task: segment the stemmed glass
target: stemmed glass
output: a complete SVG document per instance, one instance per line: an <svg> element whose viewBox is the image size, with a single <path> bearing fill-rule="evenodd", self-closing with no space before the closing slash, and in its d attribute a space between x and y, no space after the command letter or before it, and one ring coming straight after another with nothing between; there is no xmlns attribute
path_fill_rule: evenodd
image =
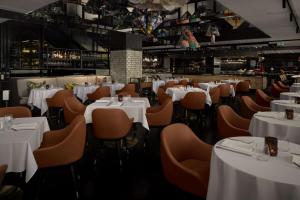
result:
<svg viewBox="0 0 300 200"><path fill-rule="evenodd" d="M4 118L4 128L5 130L9 130L11 128L12 124L13 116L11 115L5 115Z"/></svg>

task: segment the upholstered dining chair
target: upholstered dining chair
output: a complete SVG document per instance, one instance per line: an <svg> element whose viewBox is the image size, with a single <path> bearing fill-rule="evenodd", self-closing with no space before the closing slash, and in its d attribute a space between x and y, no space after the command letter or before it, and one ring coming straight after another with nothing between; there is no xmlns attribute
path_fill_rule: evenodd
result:
<svg viewBox="0 0 300 200"><path fill-rule="evenodd" d="M179 85L187 86L188 82L186 79L183 79L179 81L178 84Z"/></svg>
<svg viewBox="0 0 300 200"><path fill-rule="evenodd" d="M270 111L270 108L268 107L264 107L259 105L253 100L248 96L242 96L241 98L241 102L240 107L242 116L248 119L251 119L253 115L257 112L262 111Z"/></svg>
<svg viewBox="0 0 300 200"><path fill-rule="evenodd" d="M250 120L242 117L237 114L232 108L226 105L222 105L218 107L217 117L218 131L218 135L219 139L228 138L226 137L246 136L250 136L250 134L248 131Z"/></svg>
<svg viewBox="0 0 300 200"><path fill-rule="evenodd" d="M116 90L116 94L118 94L124 92L131 93L135 93L136 89L136 85L132 83L128 84L127 84L120 90Z"/></svg>
<svg viewBox="0 0 300 200"><path fill-rule="evenodd" d="M2 183L5 176L5 174L7 169L7 165L0 165L0 199L3 200L22 200L23 192L20 188L12 185L3 185Z"/></svg>
<svg viewBox="0 0 300 200"><path fill-rule="evenodd" d="M220 89L220 97L222 101L222 103L225 103L229 101L231 97L230 90L230 84L222 84L218 86Z"/></svg>
<svg viewBox="0 0 300 200"><path fill-rule="evenodd" d="M32 113L31 113L30 109L24 106L17 106L15 107L6 107L0 108L0 117L4 117L6 115L11 115L15 118L21 118L28 117L32 117Z"/></svg>
<svg viewBox="0 0 300 200"><path fill-rule="evenodd" d="M216 111L216 109L220 102L220 88L218 87L213 87L215 88L211 88L209 92L212 102L212 105L210 107L210 112L212 119L214 118Z"/></svg>
<svg viewBox="0 0 300 200"><path fill-rule="evenodd" d="M212 146L205 143L197 137L189 127L184 124L173 124L164 128L161 134L161 148L160 148L163 171L165 177L167 181L181 189L189 193L191 193L199 197L206 197L208 185L210 168L210 163L212 150Z"/></svg>
<svg viewBox="0 0 300 200"><path fill-rule="evenodd" d="M250 89L250 83L247 81L239 81L241 82L237 83L236 88L236 93L237 95L241 94L245 94L249 93Z"/></svg>
<svg viewBox="0 0 300 200"><path fill-rule="evenodd" d="M133 124L133 118L130 119L124 111L120 109L95 109L92 113L93 129L93 133L96 138L103 141L107 140L110 141L114 141L115 143L116 148L120 166L122 166L123 162L121 154L122 145L123 143L125 144L125 148L127 148L127 144L126 137L130 132L132 128Z"/></svg>
<svg viewBox="0 0 300 200"><path fill-rule="evenodd" d="M202 120L199 122L204 123L203 112L205 109L206 100L206 96L205 93L201 92L188 92L184 97L184 98L180 100L180 105L186 110L185 115L185 119L188 119L188 112L191 111L196 111L196 113L198 113L200 117L199 119Z"/></svg>
<svg viewBox="0 0 300 200"><path fill-rule="evenodd" d="M86 126L84 117L81 114L72 121L70 125L63 129L48 132L44 133L43 140L39 149L35 150L33 153L39 169L45 169L54 167L65 166L70 166L72 174L74 186L76 191L76 197L79 198L79 194L77 186L75 173L73 164L74 164L82 158L84 151L86 139Z"/></svg>
<svg viewBox="0 0 300 200"><path fill-rule="evenodd" d="M159 104L164 104L162 103L166 100L164 99L171 99L171 97L167 94L165 92L162 88L159 87L157 91L157 99Z"/></svg>
<svg viewBox="0 0 300 200"><path fill-rule="evenodd" d="M63 109L64 113L64 119L66 124L70 124L78 115L84 115L85 109L86 111L86 106L79 101L75 96L71 96L73 97L68 97L64 99L64 105Z"/></svg>
<svg viewBox="0 0 300 200"><path fill-rule="evenodd" d="M271 87L271 92L273 97L277 98L280 97L280 93L285 92L287 92L287 90L280 87L275 83L273 83Z"/></svg>
<svg viewBox="0 0 300 200"><path fill-rule="evenodd" d="M51 116L54 110L55 112L56 110L58 117L58 123L61 124L62 120L62 113L64 105L64 99L68 97L72 97L73 95L73 91L71 90L61 90L57 92L56 92L53 97L49 98L46 98L46 101L49 109L48 114L49 115Z"/></svg>
<svg viewBox="0 0 300 200"><path fill-rule="evenodd" d="M175 81L169 81L167 82L166 83L164 87L166 91L167 88L173 87L177 84L176 83Z"/></svg>
<svg viewBox="0 0 300 200"><path fill-rule="evenodd" d="M255 99L257 104L264 107L270 107L270 104L272 100L273 100L275 99L271 97L266 94L266 93L259 89L257 89L256 92L256 97Z"/></svg>
<svg viewBox="0 0 300 200"><path fill-rule="evenodd" d="M283 82L279 81L277 82L278 84L278 86L287 91L289 91L289 86L285 85Z"/></svg>
<svg viewBox="0 0 300 200"><path fill-rule="evenodd" d="M147 109L146 114L147 119L149 127L155 126L162 127L170 124L172 120L173 110L173 103L171 99L168 98L164 100L164 102L160 105L151 107Z"/></svg>
<svg viewBox="0 0 300 200"><path fill-rule="evenodd" d="M104 97L110 97L111 93L110 95L110 87L100 87L96 89L93 93L87 94L88 100L93 101L95 101Z"/></svg>

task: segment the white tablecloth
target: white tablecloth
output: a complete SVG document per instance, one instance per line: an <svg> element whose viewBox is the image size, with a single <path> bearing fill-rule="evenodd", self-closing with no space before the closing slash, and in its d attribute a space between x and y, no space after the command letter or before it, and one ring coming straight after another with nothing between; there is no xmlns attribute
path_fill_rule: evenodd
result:
<svg viewBox="0 0 300 200"><path fill-rule="evenodd" d="M271 136L284 140L288 139L288 140L297 144L300 144L300 114L294 113L294 119L292 120L287 120L285 117L285 113L283 112L258 112L252 117L249 128L249 132L250 132L252 136L264 137L265 136Z"/></svg>
<svg viewBox="0 0 300 200"><path fill-rule="evenodd" d="M295 112L300 113L300 104L296 104L294 100L275 100L271 101L271 110L274 111L281 112L285 112L285 109L293 109L294 111Z"/></svg>
<svg viewBox="0 0 300 200"><path fill-rule="evenodd" d="M120 90L121 89L126 85L122 83L103 83L102 86L105 87L110 87L110 90L111 96L115 96L116 94L116 90Z"/></svg>
<svg viewBox="0 0 300 200"><path fill-rule="evenodd" d="M166 91L167 94L172 97L172 101L178 101L184 98L185 95L189 92L201 92L205 93L206 97L206 104L210 105L209 106L213 103L212 102L209 92L205 91L205 90L198 88L187 88L189 89L181 88L168 88Z"/></svg>
<svg viewBox="0 0 300 200"><path fill-rule="evenodd" d="M39 148L43 138L43 133L50 130L46 117L35 117L33 118L16 118L13 120L13 124L28 123L37 123L37 128L33 130L17 130L19 131L11 130L5 130L0 131L0 164L8 164L7 172L21 172L26 171L26 175L25 179L27 183L36 171L38 167L33 155L33 151Z"/></svg>
<svg viewBox="0 0 300 200"><path fill-rule="evenodd" d="M211 82L207 83L199 83L199 87L203 89L204 90L208 91L209 93L210 89L220 86L218 85L226 84L224 83L216 83ZM230 94L234 97L235 95L235 91L233 85L230 85Z"/></svg>
<svg viewBox="0 0 300 200"><path fill-rule="evenodd" d="M95 85L91 85L89 86L75 86L73 90L74 94L80 99L81 99L83 103L84 102L88 99L87 94L92 93L100 86Z"/></svg>
<svg viewBox="0 0 300 200"><path fill-rule="evenodd" d="M148 98L134 97L127 101L126 102L125 98L121 105L112 105L112 103L117 102L118 102L116 97L109 97L100 99L107 102L96 102L89 105L87 107L84 114L85 119L87 124L92 122L92 113L94 109L101 108L114 108L121 109L125 111L129 118L134 118L134 122L140 122L143 126L145 128L149 131L149 128L146 116L146 109L151 106L150 105ZM109 99L109 102L105 101Z"/></svg>
<svg viewBox="0 0 300 200"><path fill-rule="evenodd" d="M297 97L300 97L300 92L283 92L281 93L280 94L280 99L283 100L294 100L296 96Z"/></svg>
<svg viewBox="0 0 300 200"><path fill-rule="evenodd" d="M30 92L28 100L28 105L34 106L40 109L41 111L41 115L42 115L48 110L47 101L46 103L46 98L50 98L58 91L63 90L63 88L55 88L47 89L40 88L36 89L32 89Z"/></svg>
<svg viewBox="0 0 300 200"><path fill-rule="evenodd" d="M163 80L153 80L152 83L152 89L154 92L156 94L159 87L165 85L165 81Z"/></svg>
<svg viewBox="0 0 300 200"><path fill-rule="evenodd" d="M229 79L227 80L221 80L221 82L226 83L233 84L237 84L243 80L239 80Z"/></svg>
<svg viewBox="0 0 300 200"><path fill-rule="evenodd" d="M269 157L269 161L262 161L258 160L253 157L215 147L220 144L225 140L222 140L216 144L213 150L211 162L209 185L208 189L207 200L296 200L300 199L300 169L292 163L287 161L290 156L287 152L279 152L278 157ZM253 138L254 142L262 147L264 142L264 138ZM290 148L299 152L300 145L290 144Z"/></svg>
<svg viewBox="0 0 300 200"><path fill-rule="evenodd" d="M290 92L300 92L300 84L292 84L294 85L290 86Z"/></svg>

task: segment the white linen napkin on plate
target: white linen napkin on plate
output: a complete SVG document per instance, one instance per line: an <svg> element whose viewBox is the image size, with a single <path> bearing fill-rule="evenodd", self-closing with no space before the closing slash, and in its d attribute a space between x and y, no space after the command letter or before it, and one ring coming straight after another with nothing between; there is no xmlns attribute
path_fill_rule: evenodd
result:
<svg viewBox="0 0 300 200"><path fill-rule="evenodd" d="M231 151L243 154L250 156L252 155L252 145L244 143L239 141L227 139L226 138L223 142L216 146L217 147Z"/></svg>
<svg viewBox="0 0 300 200"><path fill-rule="evenodd" d="M15 124L11 126L11 129L16 130L33 130L37 128L37 123L22 123L18 124Z"/></svg>

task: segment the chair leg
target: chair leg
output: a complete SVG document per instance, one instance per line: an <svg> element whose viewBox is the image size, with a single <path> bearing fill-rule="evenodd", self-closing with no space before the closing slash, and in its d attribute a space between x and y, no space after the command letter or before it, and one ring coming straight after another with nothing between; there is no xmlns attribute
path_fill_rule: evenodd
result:
<svg viewBox="0 0 300 200"><path fill-rule="evenodd" d="M76 199L79 199L79 195L78 186L77 180L75 172L74 167L73 165L70 165L71 173L73 181L75 191Z"/></svg>

